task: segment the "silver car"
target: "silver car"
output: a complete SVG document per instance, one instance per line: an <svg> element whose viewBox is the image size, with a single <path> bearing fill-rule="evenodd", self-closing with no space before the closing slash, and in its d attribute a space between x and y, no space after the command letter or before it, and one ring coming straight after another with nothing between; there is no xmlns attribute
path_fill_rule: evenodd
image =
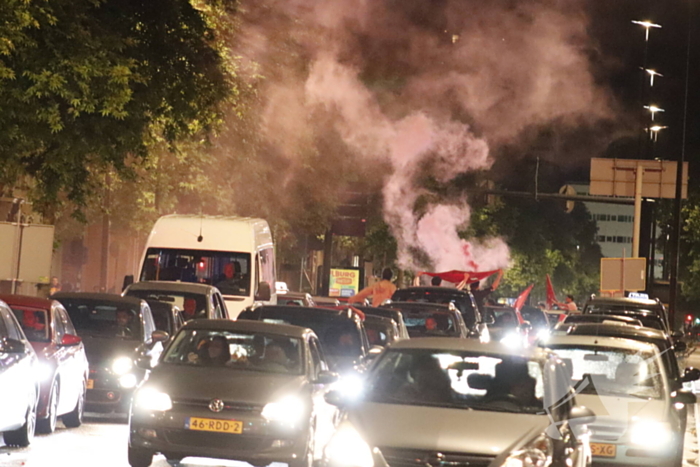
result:
<svg viewBox="0 0 700 467"><path fill-rule="evenodd" d="M192 456L246 461L257 466L265 466L273 462L283 462L295 467L309 467L322 457L322 449L332 433L338 410L322 398L327 385L336 381L337 375L330 373L317 337L310 329L295 326L248 321L212 320L191 320L180 329L147 380L135 393L130 413L129 463L134 467L145 467L151 464L153 455L160 452L170 461ZM151 363L145 360L138 365L149 368Z"/></svg>
<svg viewBox="0 0 700 467"><path fill-rule="evenodd" d="M594 418L590 410L576 405L563 363L553 353L537 349L513 351L499 343L482 344L470 339L421 338L396 342L381 355L369 371L364 393L355 399L336 391L329 392L326 399L346 409L346 415L325 450L325 461L331 467L451 467L542 466L583 467L591 463L586 424Z"/></svg>
<svg viewBox="0 0 700 467"><path fill-rule="evenodd" d="M597 413L597 419L591 426L591 447L594 460L609 465L650 466L680 466L682 460L684 431L681 410L685 404L696 402L694 394L672 389L658 346L649 343L614 337L566 335L550 337L546 345L560 356L570 368L577 395L577 400Z"/></svg>

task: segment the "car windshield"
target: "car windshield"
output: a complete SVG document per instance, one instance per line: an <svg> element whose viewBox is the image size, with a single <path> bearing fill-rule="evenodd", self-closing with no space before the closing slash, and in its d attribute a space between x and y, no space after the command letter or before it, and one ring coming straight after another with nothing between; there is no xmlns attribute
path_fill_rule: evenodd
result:
<svg viewBox="0 0 700 467"><path fill-rule="evenodd" d="M517 327L519 323L517 317L515 310L510 308L487 308L485 313L491 314L494 319L494 324L491 325L492 327L509 329Z"/></svg>
<svg viewBox="0 0 700 467"><path fill-rule="evenodd" d="M430 291L406 289L400 289L396 291L392 297L392 301L399 302L411 301L416 302L446 304L453 303L462 315L467 327L472 328L476 323L476 313L471 298L468 294L445 288L445 289L438 292Z"/></svg>
<svg viewBox="0 0 700 467"><path fill-rule="evenodd" d="M67 311L75 328L80 336L101 337L112 337L133 340L142 340L141 314L138 307L128 304L124 304L87 300L59 299Z"/></svg>
<svg viewBox="0 0 700 467"><path fill-rule="evenodd" d="M149 301L154 301L165 302L171 305L175 305L182 310L182 316L185 321L193 319L205 319L209 317L207 313L207 296L202 294L195 294L176 291L154 290L135 290L129 289L125 295L140 298Z"/></svg>
<svg viewBox="0 0 700 467"><path fill-rule="evenodd" d="M547 317L545 313L541 310L530 307L522 307L521 314L524 320L528 321L533 327L540 328L549 326L549 322Z"/></svg>
<svg viewBox="0 0 700 467"><path fill-rule="evenodd" d="M432 309L424 310L403 310L405 324L411 338L422 337L460 337L460 332L459 325L455 317L452 313L445 311L439 311Z"/></svg>
<svg viewBox="0 0 700 467"><path fill-rule="evenodd" d="M32 342L49 342L50 340L48 320L46 311L27 307L13 305L11 308L22 328L28 340Z"/></svg>
<svg viewBox="0 0 700 467"><path fill-rule="evenodd" d="M346 319L328 319L332 316L326 317L311 315L280 312L268 313L262 311L262 321L267 322L293 325L312 329L321 341L325 354L334 357L351 357L356 358L362 356L362 337L359 330L354 321Z"/></svg>
<svg viewBox="0 0 700 467"><path fill-rule="evenodd" d="M152 316L157 330L165 331L171 334L173 323L172 310L170 304L165 304L155 301L148 301Z"/></svg>
<svg viewBox="0 0 700 467"><path fill-rule="evenodd" d="M551 347L553 351L563 360L572 373L572 381L577 393L586 394L611 395L621 397L652 399L661 399L663 392L663 383L658 355L649 351L638 351L625 349L594 346L574 346L568 345Z"/></svg>
<svg viewBox="0 0 700 467"><path fill-rule="evenodd" d="M364 325L368 340L371 346L386 346L395 339L395 331L392 323L388 323L384 321L365 320Z"/></svg>
<svg viewBox="0 0 700 467"><path fill-rule="evenodd" d="M216 286L223 295L249 296L251 287L251 262L249 253L217 251L155 248L148 248L140 279L142 281L150 280L173 281L196 283L202 283Z"/></svg>
<svg viewBox="0 0 700 467"><path fill-rule="evenodd" d="M543 413L544 386L540 362L513 356L495 356L472 352L434 350L430 349L405 349L386 352L368 378L367 400L380 403L423 406L429 406L526 413Z"/></svg>
<svg viewBox="0 0 700 467"><path fill-rule="evenodd" d="M302 374L302 344L300 339L291 337L262 333L250 333L215 330L182 330L176 336L171 346L169 346L163 359L163 363L205 367L220 367L232 370L243 370L282 374Z"/></svg>
<svg viewBox="0 0 700 467"><path fill-rule="evenodd" d="M658 310L654 310L646 308L637 308L627 305L623 306L603 304L593 304L586 307L585 312L587 314L608 314L626 316L640 320L643 326L659 330L664 330L665 328Z"/></svg>

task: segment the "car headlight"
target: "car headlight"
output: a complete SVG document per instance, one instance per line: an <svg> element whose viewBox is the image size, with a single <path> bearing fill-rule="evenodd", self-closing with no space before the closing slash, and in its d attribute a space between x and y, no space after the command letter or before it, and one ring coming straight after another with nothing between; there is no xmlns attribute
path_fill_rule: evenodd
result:
<svg viewBox="0 0 700 467"><path fill-rule="evenodd" d="M292 396L288 396L275 402L271 402L265 405L261 413L263 417L269 421L278 421L293 424L301 421L305 411L305 404L299 398Z"/></svg>
<svg viewBox="0 0 700 467"><path fill-rule="evenodd" d="M502 344L510 348L517 348L523 346L523 338L519 333L515 332L509 332L500 340L501 344Z"/></svg>
<svg viewBox="0 0 700 467"><path fill-rule="evenodd" d="M630 440L633 444L654 449L657 448L669 446L673 436L672 431L668 423L651 420L633 420L630 430Z"/></svg>
<svg viewBox="0 0 700 467"><path fill-rule="evenodd" d="M169 411L172 407L172 401L169 395L166 393L158 391L152 388L145 388L138 391L134 399L134 403L137 408L154 411Z"/></svg>
<svg viewBox="0 0 700 467"><path fill-rule="evenodd" d="M349 374L341 375L340 379L333 385L333 389L337 390L344 396L351 399L355 399L360 397L364 390L364 385L363 378L359 375L355 373L351 373Z"/></svg>
<svg viewBox="0 0 700 467"><path fill-rule="evenodd" d="M133 367L133 362L131 358L127 357L117 357L112 363L111 368L112 372L118 375L122 375L130 371Z"/></svg>
<svg viewBox="0 0 700 467"><path fill-rule="evenodd" d="M351 467L374 467L374 460L371 448L362 438L358 431L349 423L343 423L332 437L325 449L325 456L329 464L334 466Z"/></svg>
<svg viewBox="0 0 700 467"><path fill-rule="evenodd" d="M546 434L542 434L518 450L512 453L504 462L503 467L546 467L552 464L553 446L551 439Z"/></svg>

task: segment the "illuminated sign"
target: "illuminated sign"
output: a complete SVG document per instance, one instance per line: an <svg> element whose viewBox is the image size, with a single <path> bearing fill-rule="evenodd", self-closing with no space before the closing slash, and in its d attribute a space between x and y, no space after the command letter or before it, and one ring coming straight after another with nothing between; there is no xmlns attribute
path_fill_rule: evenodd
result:
<svg viewBox="0 0 700 467"><path fill-rule="evenodd" d="M329 296L332 297L349 297L358 293L360 281L360 273L359 269L331 269L330 275Z"/></svg>

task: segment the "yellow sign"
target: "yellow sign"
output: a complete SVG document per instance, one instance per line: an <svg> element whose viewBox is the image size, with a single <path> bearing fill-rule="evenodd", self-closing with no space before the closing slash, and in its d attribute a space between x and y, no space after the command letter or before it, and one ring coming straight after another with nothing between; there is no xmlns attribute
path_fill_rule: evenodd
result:
<svg viewBox="0 0 700 467"><path fill-rule="evenodd" d="M358 293L360 280L360 271L356 269L331 269L330 277L329 296L332 297L350 297Z"/></svg>

